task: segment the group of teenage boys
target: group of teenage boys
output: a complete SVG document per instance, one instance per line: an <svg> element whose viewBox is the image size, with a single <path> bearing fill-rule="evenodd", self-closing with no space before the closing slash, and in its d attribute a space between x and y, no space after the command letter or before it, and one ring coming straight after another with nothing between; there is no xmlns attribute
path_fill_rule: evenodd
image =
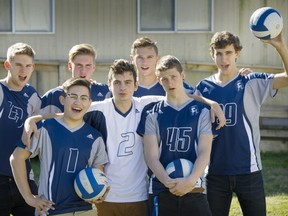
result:
<svg viewBox="0 0 288 216"><path fill-rule="evenodd" d="M82 44L72 47L69 53L68 67L73 76L61 86L49 91L40 98L35 89L27 84L34 69L34 52L30 45L19 43L9 47L4 65L8 73L7 77L0 81L1 129L1 150L0 187L0 207L1 215L33 215L36 208L36 214L98 216L127 215L228 215L233 192L237 195L244 215L266 215L266 208L260 154L259 110L266 98L275 96L278 89L288 86L288 52L282 33L277 37L265 42L270 44L276 49L282 60L285 72L277 74L253 73L241 75L235 64L242 47L238 37L228 32L218 32L211 38L210 53L219 71L198 83L195 90L184 82L185 74L180 62L176 57L168 55L160 58L156 43L146 37L135 40L131 49L131 61L120 59L114 61L110 67L108 75L108 85L98 83L90 79L96 67L96 52L90 44ZM104 170L109 182L110 190L106 197L86 203L77 196L73 188L73 181L78 172L88 166ZM178 158L184 158L193 162L194 166L191 175L185 178L171 179L165 171L166 164ZM29 163L29 157L39 156L41 169L38 190L33 178L33 172ZM20 139L24 124L26 129L22 143ZM52 114L64 111L60 117L46 114ZM219 120L209 117L216 114ZM112 98L105 98L111 91ZM36 126L35 122L42 120Z"/></svg>

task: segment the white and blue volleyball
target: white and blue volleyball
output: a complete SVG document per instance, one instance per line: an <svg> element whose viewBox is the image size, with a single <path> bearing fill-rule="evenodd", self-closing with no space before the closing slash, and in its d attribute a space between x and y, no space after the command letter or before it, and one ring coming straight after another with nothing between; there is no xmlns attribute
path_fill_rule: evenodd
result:
<svg viewBox="0 0 288 216"><path fill-rule="evenodd" d="M74 180L74 187L76 192L79 197L86 201L93 200L97 199L101 197L107 192L108 188L108 180L104 173L100 170L95 168L86 168L82 170L81 170Z"/></svg>
<svg viewBox="0 0 288 216"><path fill-rule="evenodd" d="M181 178L189 176L192 172L193 168L193 163L189 160L181 158L179 159L177 159L169 163L166 167L166 171L171 178Z"/></svg>
<svg viewBox="0 0 288 216"><path fill-rule="evenodd" d="M271 7L263 7L258 9L254 12L250 18L250 29L254 36L262 40L269 40L278 36L282 30L283 28L283 19L280 13L275 9Z"/></svg>

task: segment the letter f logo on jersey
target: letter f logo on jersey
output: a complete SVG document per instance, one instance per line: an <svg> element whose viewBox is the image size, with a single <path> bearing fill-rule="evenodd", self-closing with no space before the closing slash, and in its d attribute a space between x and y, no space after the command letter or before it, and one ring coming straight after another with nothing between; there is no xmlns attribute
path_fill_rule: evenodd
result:
<svg viewBox="0 0 288 216"><path fill-rule="evenodd" d="M240 91L244 89L244 88L243 84L241 80L240 80L236 82L236 87L237 91Z"/></svg>
<svg viewBox="0 0 288 216"><path fill-rule="evenodd" d="M199 112L198 107L199 106L194 105L196 106L192 106L191 109L191 114L192 116L197 115L198 115Z"/></svg>

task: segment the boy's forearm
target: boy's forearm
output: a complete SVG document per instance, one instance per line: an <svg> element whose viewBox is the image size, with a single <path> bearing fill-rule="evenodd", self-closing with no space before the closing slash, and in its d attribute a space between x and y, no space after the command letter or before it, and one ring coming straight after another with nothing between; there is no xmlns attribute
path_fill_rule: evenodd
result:
<svg viewBox="0 0 288 216"><path fill-rule="evenodd" d="M10 162L14 178L17 186L21 194L25 201L31 196L33 196L32 192L31 192L27 177L26 165L25 160L23 157L19 157L19 154L20 152L15 153L17 154L13 153L10 158Z"/></svg>
<svg viewBox="0 0 288 216"><path fill-rule="evenodd" d="M31 116L26 120L32 121L36 123L42 120L47 119L58 117L64 116L63 115L63 113L52 113L50 114L46 114Z"/></svg>
<svg viewBox="0 0 288 216"><path fill-rule="evenodd" d="M199 102L203 103L211 107L214 106L212 105L216 103L216 102L207 98L193 94L194 95L190 95L188 96L194 99Z"/></svg>

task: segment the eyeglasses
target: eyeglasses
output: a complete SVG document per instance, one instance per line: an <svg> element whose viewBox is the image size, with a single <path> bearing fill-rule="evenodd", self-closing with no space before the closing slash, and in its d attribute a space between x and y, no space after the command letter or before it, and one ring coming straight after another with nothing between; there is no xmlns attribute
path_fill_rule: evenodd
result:
<svg viewBox="0 0 288 216"><path fill-rule="evenodd" d="M66 94L67 96L68 97L75 101L78 100L79 97L81 102L86 102L90 101L91 98L89 96L85 95L80 95L80 96L76 94L72 93L68 93Z"/></svg>

